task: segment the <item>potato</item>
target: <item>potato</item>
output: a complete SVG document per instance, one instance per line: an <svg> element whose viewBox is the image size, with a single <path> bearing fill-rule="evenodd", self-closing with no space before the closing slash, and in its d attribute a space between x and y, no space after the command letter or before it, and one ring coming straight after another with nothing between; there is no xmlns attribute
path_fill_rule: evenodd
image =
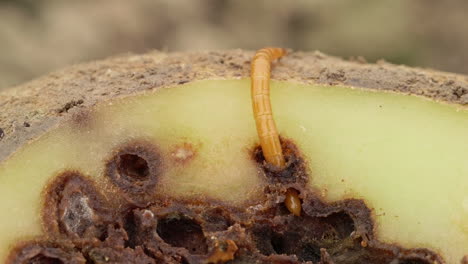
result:
<svg viewBox="0 0 468 264"><path fill-rule="evenodd" d="M305 261L331 263L468 263L468 166L464 159L468 146L468 112L464 106L468 101L468 77L459 75L392 65L382 62L375 65L343 60L318 53L293 52L276 63L272 71L271 94L274 116L286 155L287 168L279 172L268 166L259 147L251 106L249 83L249 68L253 52L236 50L198 53L168 53L154 52L143 55L129 55L71 67L0 93L0 211L0 261L10 263L129 263L300 263Z"/></svg>

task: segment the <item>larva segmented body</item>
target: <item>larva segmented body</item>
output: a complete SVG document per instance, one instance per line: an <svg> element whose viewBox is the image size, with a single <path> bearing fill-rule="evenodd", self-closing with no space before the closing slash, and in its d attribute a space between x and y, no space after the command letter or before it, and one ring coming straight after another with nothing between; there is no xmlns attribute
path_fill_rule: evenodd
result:
<svg viewBox="0 0 468 264"><path fill-rule="evenodd" d="M286 55L286 50L281 48L264 48L257 51L251 63L251 92L254 116L262 150L266 161L270 164L280 169L283 169L285 165L285 161L282 150L277 129L272 115L272 111L270 99L270 90L269 83L270 79L271 63L272 61Z"/></svg>

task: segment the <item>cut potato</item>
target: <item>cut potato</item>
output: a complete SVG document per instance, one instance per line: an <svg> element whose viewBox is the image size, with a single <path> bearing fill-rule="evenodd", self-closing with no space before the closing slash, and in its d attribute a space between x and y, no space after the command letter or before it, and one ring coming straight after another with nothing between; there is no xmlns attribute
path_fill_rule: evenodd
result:
<svg viewBox="0 0 468 264"><path fill-rule="evenodd" d="M235 51L224 53L188 54L154 54L113 59L95 64L75 67L0 94L4 119L0 121L6 136L0 142L0 209L4 216L0 220L0 261L10 263L28 263L32 261L55 261L61 263L124 263L130 260L143 263L285 263L300 263L304 261L334 263L462 263L468 256L468 167L464 161L468 143L468 112L463 106L463 89L468 88L466 77L386 65L364 65L342 61L319 54L292 54L278 63L272 75L271 93L274 116L285 150L288 166L284 172L272 171L264 161L260 150L251 108L249 80L245 78L250 53ZM298 196L302 205L302 212L289 213L290 200L284 198L291 192ZM17 125L25 115L30 126ZM453 91L453 98L445 96ZM413 96L402 92L423 95Z"/></svg>

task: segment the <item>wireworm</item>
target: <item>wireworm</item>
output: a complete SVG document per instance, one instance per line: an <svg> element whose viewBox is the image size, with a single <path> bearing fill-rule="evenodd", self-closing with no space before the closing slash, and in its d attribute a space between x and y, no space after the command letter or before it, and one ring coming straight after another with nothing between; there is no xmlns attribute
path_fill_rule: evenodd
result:
<svg viewBox="0 0 468 264"><path fill-rule="evenodd" d="M251 63L251 92L254 116L261 147L266 161L279 169L283 169L285 165L285 161L282 150L278 132L273 118L270 97L270 89L269 85L271 66L272 61L286 55L286 50L281 48L264 48L257 51Z"/></svg>

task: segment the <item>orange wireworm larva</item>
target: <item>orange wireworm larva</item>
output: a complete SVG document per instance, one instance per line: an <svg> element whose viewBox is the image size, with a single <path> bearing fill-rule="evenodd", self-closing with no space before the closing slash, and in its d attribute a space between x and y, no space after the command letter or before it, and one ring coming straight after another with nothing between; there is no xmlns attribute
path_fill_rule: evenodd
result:
<svg viewBox="0 0 468 264"><path fill-rule="evenodd" d="M254 116L256 122L257 132L259 136L260 144L266 161L279 169L283 169L285 165L285 161L282 150L278 132L272 115L272 111L270 99L270 89L269 85L271 66L272 61L286 55L286 50L281 48L264 48L257 51L251 63L251 92Z"/></svg>
<svg viewBox="0 0 468 264"><path fill-rule="evenodd" d="M287 190L285 199L284 203L287 208L293 215L300 216L302 208L301 201L298 195L299 195L297 190L291 188Z"/></svg>

